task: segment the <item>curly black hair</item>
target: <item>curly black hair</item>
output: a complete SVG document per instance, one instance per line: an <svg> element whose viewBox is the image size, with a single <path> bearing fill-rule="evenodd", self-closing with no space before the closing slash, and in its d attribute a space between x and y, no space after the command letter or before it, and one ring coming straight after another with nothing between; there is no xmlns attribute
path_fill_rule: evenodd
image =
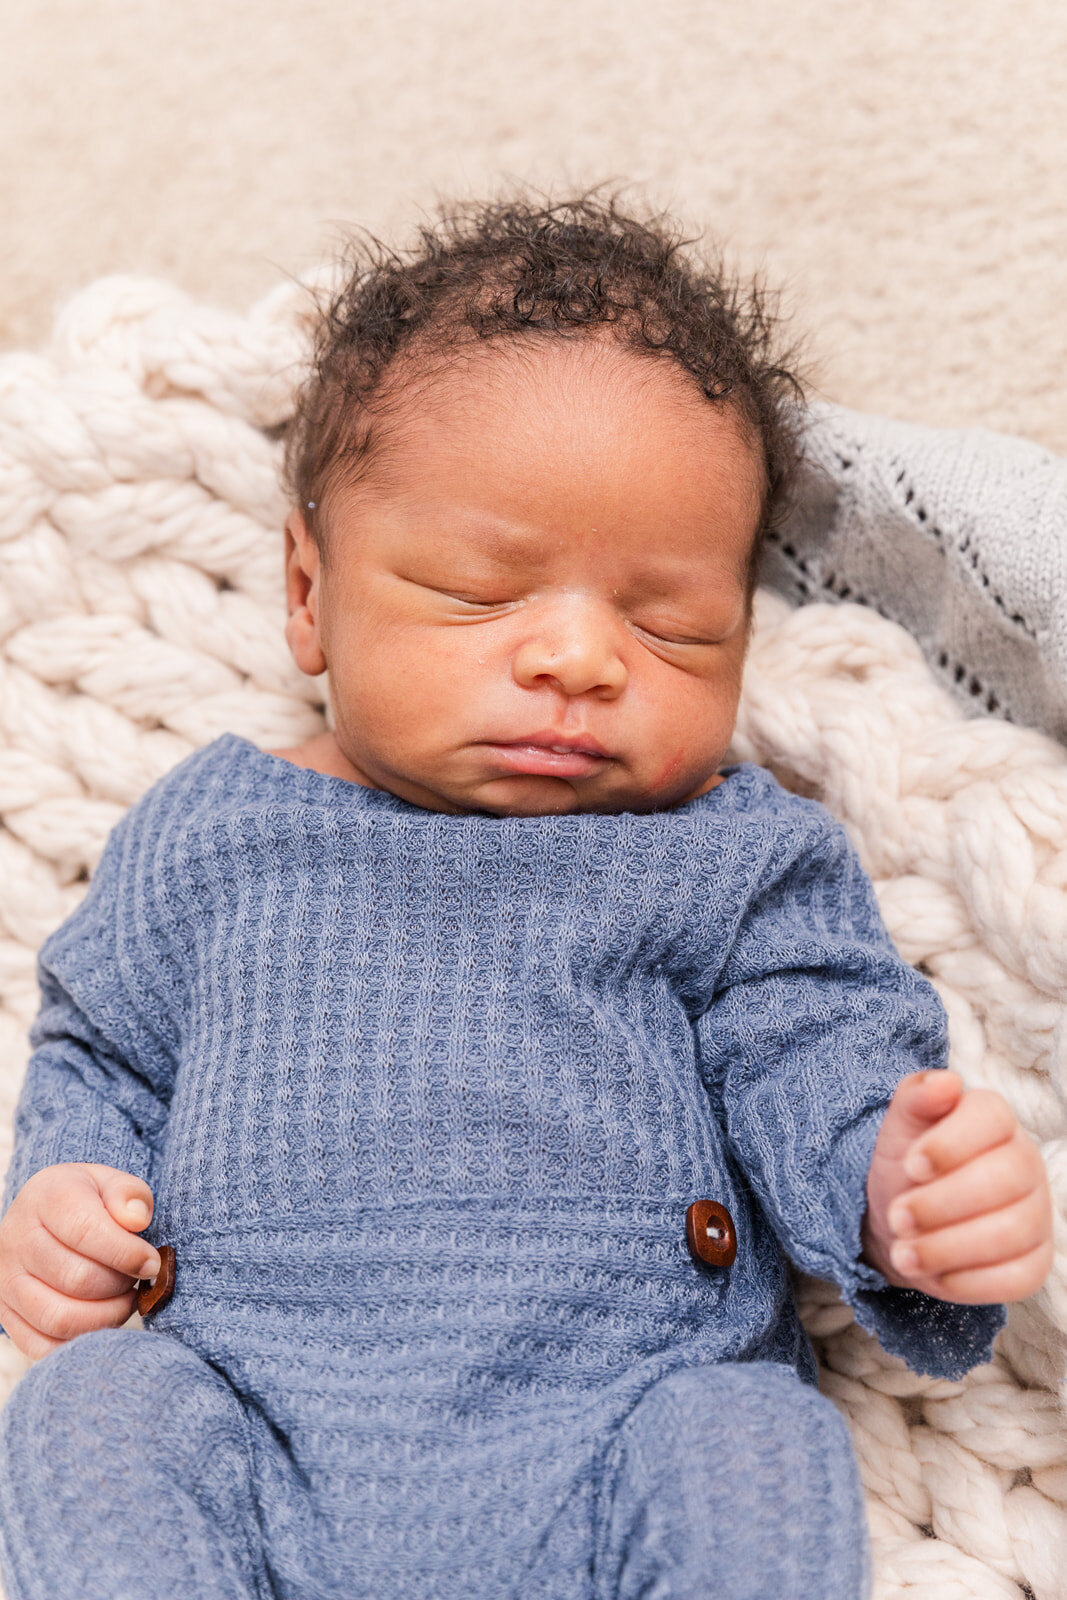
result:
<svg viewBox="0 0 1067 1600"><path fill-rule="evenodd" d="M439 209L437 226L420 228L419 245L401 254L368 234L350 241L344 258L345 284L320 310L310 374L300 391L284 449L286 486L326 559L324 509L331 491L356 481L369 464L391 401L403 400L404 383L391 393L389 379L410 375L412 362L440 370L464 343L499 338L582 338L610 325L614 337L640 355L672 360L690 374L710 403L735 407L762 445L766 481L761 517L749 564L749 595L755 587L762 536L782 519L798 462L799 404L804 398L794 350L779 351L780 321L763 286L729 277L718 263L686 257L692 243L662 218L624 215L615 196L601 202L595 189L575 199L540 206L522 197Z"/></svg>

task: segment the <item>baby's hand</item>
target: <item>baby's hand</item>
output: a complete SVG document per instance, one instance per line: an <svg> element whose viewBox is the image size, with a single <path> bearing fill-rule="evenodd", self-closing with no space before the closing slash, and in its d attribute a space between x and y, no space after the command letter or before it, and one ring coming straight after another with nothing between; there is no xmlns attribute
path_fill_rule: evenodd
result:
<svg viewBox="0 0 1067 1600"><path fill-rule="evenodd" d="M912 1074L901 1081L887 1110L877 1138L867 1182L868 1208L862 1231L864 1257L897 1286L913 1287L937 1298L968 1304L1007 1302L1027 1298L1043 1285L1053 1262L1051 1197L1041 1152L1019 1125L1007 1101L993 1090L965 1090L956 1072L936 1070Z"/></svg>
<svg viewBox="0 0 1067 1600"><path fill-rule="evenodd" d="M40 1170L21 1187L0 1223L0 1323L17 1347L34 1361L82 1332L125 1324L136 1308L132 1279L156 1277L161 1267L156 1250L137 1234L151 1220L153 1197L148 1185L135 1176L108 1166L90 1163L59 1163Z"/></svg>

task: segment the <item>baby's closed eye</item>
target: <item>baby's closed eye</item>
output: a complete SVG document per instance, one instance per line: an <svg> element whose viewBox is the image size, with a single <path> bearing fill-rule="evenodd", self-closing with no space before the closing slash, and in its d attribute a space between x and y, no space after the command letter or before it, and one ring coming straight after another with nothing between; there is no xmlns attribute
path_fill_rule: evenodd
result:
<svg viewBox="0 0 1067 1600"><path fill-rule="evenodd" d="M500 607L520 603L517 599L510 597L491 598L428 585L437 592L467 605L490 608Z"/></svg>
<svg viewBox="0 0 1067 1600"><path fill-rule="evenodd" d="M669 623L657 625L636 622L631 619L627 619L629 627L636 633L646 635L663 643L682 646L700 646L709 647L722 642L720 638L688 634L672 629Z"/></svg>

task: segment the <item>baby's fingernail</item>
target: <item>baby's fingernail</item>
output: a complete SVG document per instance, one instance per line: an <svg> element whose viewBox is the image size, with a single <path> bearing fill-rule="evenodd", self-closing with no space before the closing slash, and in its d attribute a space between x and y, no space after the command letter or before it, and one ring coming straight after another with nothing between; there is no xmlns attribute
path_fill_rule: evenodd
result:
<svg viewBox="0 0 1067 1600"><path fill-rule="evenodd" d="M143 1200L133 1199L126 1202L125 1213L130 1221L139 1230L147 1226L149 1218L148 1207Z"/></svg>
<svg viewBox="0 0 1067 1600"><path fill-rule="evenodd" d="M158 1276L161 1269L161 1263L160 1259L157 1255L148 1259L144 1264L140 1273L140 1278L150 1280Z"/></svg>
<svg viewBox="0 0 1067 1600"><path fill-rule="evenodd" d="M898 1243L893 1246L890 1252L890 1258L895 1270L904 1275L913 1274L919 1265L918 1255L915 1249L908 1245Z"/></svg>
<svg viewBox="0 0 1067 1600"><path fill-rule="evenodd" d="M900 1237L910 1236L917 1232L914 1216L907 1207L900 1206L894 1209L889 1216L890 1227L893 1233Z"/></svg>
<svg viewBox="0 0 1067 1600"><path fill-rule="evenodd" d="M923 1152L913 1152L907 1156L904 1162L904 1170L907 1176L914 1182L925 1182L933 1176L934 1170L932 1162Z"/></svg>

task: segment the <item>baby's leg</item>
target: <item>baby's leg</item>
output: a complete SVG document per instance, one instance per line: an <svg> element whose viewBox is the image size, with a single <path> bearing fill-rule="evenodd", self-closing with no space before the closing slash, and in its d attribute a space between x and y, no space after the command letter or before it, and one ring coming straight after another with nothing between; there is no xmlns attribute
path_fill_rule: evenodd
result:
<svg viewBox="0 0 1067 1600"><path fill-rule="evenodd" d="M134 1328L86 1332L43 1357L22 1376L0 1416L0 1553L9 1600L173 1600L177 1596L218 1600L265 1600L271 1596L254 1497L246 1418L236 1393L218 1372L176 1339Z"/></svg>
<svg viewBox="0 0 1067 1600"><path fill-rule="evenodd" d="M828 1400L785 1367L768 1362L686 1368L652 1385L625 1421L610 1448L603 1485L596 1551L595 1600L795 1600L859 1600L870 1591L865 1510L847 1426Z"/></svg>

